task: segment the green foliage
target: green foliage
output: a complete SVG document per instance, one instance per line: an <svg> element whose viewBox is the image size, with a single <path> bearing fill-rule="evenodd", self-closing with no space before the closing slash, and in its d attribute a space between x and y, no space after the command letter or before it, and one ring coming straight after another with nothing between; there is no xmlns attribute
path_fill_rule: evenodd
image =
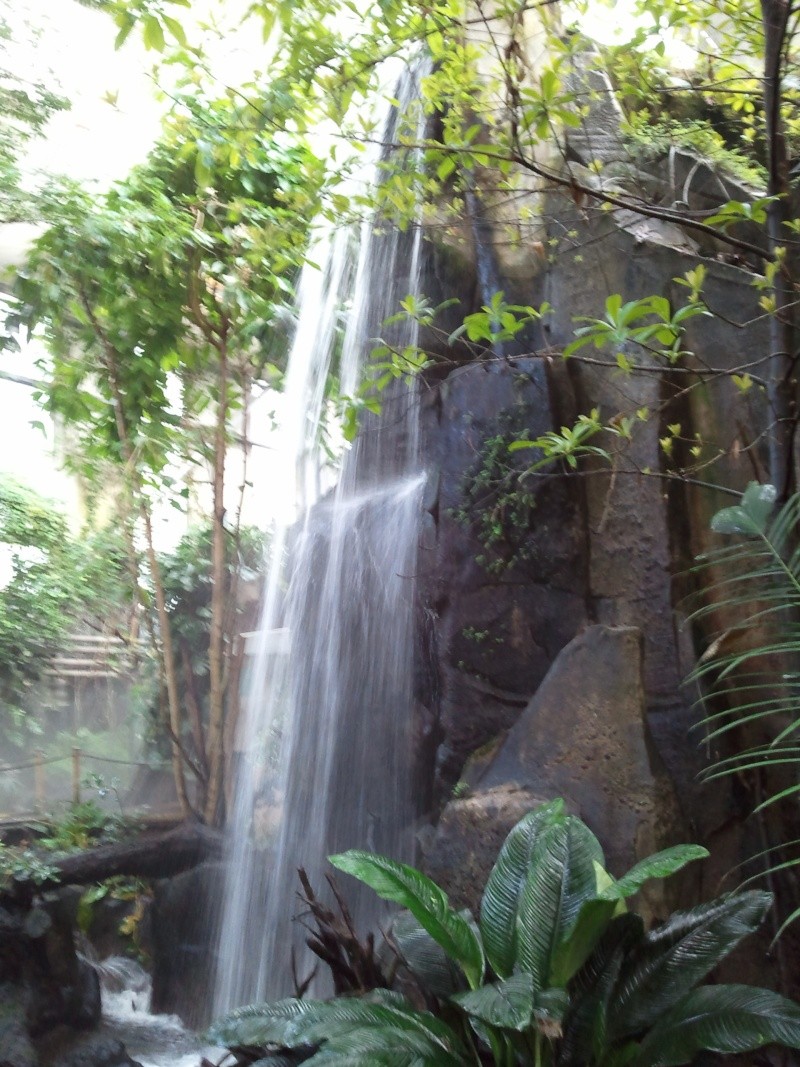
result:
<svg viewBox="0 0 800 1067"><path fill-rule="evenodd" d="M209 653L211 631L213 580L212 547L213 532L211 522L204 522L189 529L172 552L160 554L158 563L166 602L167 613L180 664L178 675L183 704L195 707L203 723L208 721L210 692ZM242 587L247 582L259 581L263 570L266 537L263 532L253 527L241 527L237 532L225 530L225 565L226 587L229 591L227 634L235 635L256 625L253 612L258 600L254 597L241 597ZM149 717L155 725L153 740L159 741L160 727L157 701L149 710ZM188 724L184 744L190 749L195 745ZM226 654L233 653L226 645Z"/></svg>
<svg viewBox="0 0 800 1067"><path fill-rule="evenodd" d="M65 635L79 623L82 617L112 614L126 598L121 577L125 564L118 538L106 531L75 540L69 535L64 517L53 504L10 479L0 477L0 545L10 568L9 580L0 591L0 735L6 743L20 744L36 723L28 716L30 693L54 654L58 651Z"/></svg>
<svg viewBox="0 0 800 1067"><path fill-rule="evenodd" d="M625 373L630 373L634 365L623 349L630 344L637 345L670 364L676 364L684 354L680 346L685 328L684 323L693 317L710 314L699 300L692 301L673 312L667 299L658 295L624 303L620 294L612 294L605 301L606 316L602 319L581 319L589 325L576 329L575 339L563 350L567 358L590 343L596 349L611 349L618 367Z"/></svg>
<svg viewBox="0 0 800 1067"><path fill-rule="evenodd" d="M531 306L515 305L506 303L503 292L497 292L491 295L489 303L483 306L479 311L466 316L462 325L453 332L447 340L451 344L464 334L472 342L484 342L490 345L513 340L531 324L546 316L551 309L545 302L538 309Z"/></svg>
<svg viewBox="0 0 800 1067"><path fill-rule="evenodd" d="M528 431L519 427L519 420L512 416L500 418L497 430L483 441L473 468L466 474L461 487L461 505L451 513L460 524L473 530L483 549L477 560L491 574L501 575L517 565L524 565L531 557L532 548L529 533L535 520L536 498L532 489L520 480L525 465L515 462L513 455L517 441L527 439ZM476 634L464 634L470 640L479 641Z"/></svg>
<svg viewBox="0 0 800 1067"><path fill-rule="evenodd" d="M93 799L69 805L64 814L45 821L45 832L38 840L38 845L49 851L61 853L80 851L92 846L112 843L120 840L130 833L135 824L121 814L105 812Z"/></svg>
<svg viewBox="0 0 800 1067"><path fill-rule="evenodd" d="M750 483L739 504L719 511L712 520L712 529L727 541L698 559L695 573L705 582L701 603L692 614L693 621L704 629L708 646L689 677L704 691L705 713L700 725L713 758L703 775L707 781L753 773L759 777L761 798L755 808L756 812L795 799L800 792L795 776L800 760L798 705L800 640L800 548L796 542L800 517L800 495L795 495L776 511L777 490L772 486ZM784 920L784 926L800 917L798 908ZM776 854L765 857L768 866L776 867ZM786 868L800 863L796 858L781 863Z"/></svg>
<svg viewBox="0 0 800 1067"><path fill-rule="evenodd" d="M678 846L643 861L619 881L604 871L602 849L587 827L556 800L526 815L509 835L485 888L479 924L452 909L440 889L419 872L370 853L352 851L331 858L331 863L373 887L385 899L407 906L412 913L397 922L392 935L403 963L421 985L434 1011L418 1011L400 994L380 989L359 1000L342 998L327 1002L290 1000L238 1009L211 1026L209 1040L237 1049L266 1048L312 1052L308 1064L460 1065L491 1062L499 1067L618 1067L621 1063L645 1067L687 1064L701 1051L744 1051L775 1043L800 1048L800 1007L770 991L736 986L699 986L713 968L760 924L772 898L758 891L727 897L673 917L648 933L639 918L626 912L624 902L649 879L667 877L707 852L696 846ZM448 960L462 973L462 980L441 965Z"/></svg>
<svg viewBox="0 0 800 1067"><path fill-rule="evenodd" d="M149 160L99 199L72 183L53 191L47 205L51 225L32 250L27 268L17 279L15 319L29 330L43 325L52 357L45 405L73 428L90 472L103 461L123 462L135 451L140 471L165 489L164 468L171 457L189 454L194 460L207 458L208 446L194 421L219 401L214 376L222 345L233 365L228 409L235 413L251 380L265 371L268 336L276 309L291 292L290 279L303 253L307 237L305 220L312 209L320 171L315 158L302 143L292 146L268 133L259 114L246 106L206 98L198 91L179 99ZM189 426L170 398L171 382L179 383Z"/></svg>
<svg viewBox="0 0 800 1067"><path fill-rule="evenodd" d="M18 6L15 14L11 0L1 0L0 5L0 222L24 221L38 215L37 196L24 185L19 163L29 142L39 136L52 115L69 107L68 101L39 78L31 79L30 74L36 50L36 33L34 28L20 20Z"/></svg>
<svg viewBox="0 0 800 1067"><path fill-rule="evenodd" d="M26 845L18 847L7 846L0 842L0 885L5 885L15 880L33 881L37 885L41 885L53 879L57 874L56 869L40 852Z"/></svg>
<svg viewBox="0 0 800 1067"><path fill-rule="evenodd" d="M656 120L650 111L644 109L629 113L622 129L626 141L635 154L640 154L648 161L667 154L673 148L688 149L707 161L709 165L729 174L741 181L756 188L764 188L767 178L766 172L759 162L735 147L731 147L710 122L702 119L683 121L676 119Z"/></svg>

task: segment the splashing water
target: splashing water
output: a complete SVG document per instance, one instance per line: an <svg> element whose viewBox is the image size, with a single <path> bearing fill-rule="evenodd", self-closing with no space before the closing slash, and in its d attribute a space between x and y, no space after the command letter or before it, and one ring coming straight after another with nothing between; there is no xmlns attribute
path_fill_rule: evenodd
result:
<svg viewBox="0 0 800 1067"><path fill-rule="evenodd" d="M412 854L411 738L414 581L423 478L419 465L416 390L398 381L382 398L382 414L362 426L356 444L346 457L336 490L307 510L297 527L279 530L274 537L257 653L252 667L240 739L214 1011L293 992L293 973L304 978L312 966L297 923L296 868L304 866L316 891L323 888L326 855L351 847L370 848L408 861ZM348 233L329 234L310 256L322 267L306 269L300 285L297 332L288 367L283 436L287 464L298 472L298 485L308 486L323 405L323 386L330 366L337 318L353 283L340 367L343 394L355 396L370 343L406 294L418 292L420 229L376 235L370 223L362 229L357 265ZM381 918L374 895L347 890L355 920L364 932ZM399 349L415 342L415 324L390 326L389 344ZM419 71L411 71L395 95L408 101L416 98ZM388 126L386 141L394 139L400 107Z"/></svg>
<svg viewBox="0 0 800 1067"><path fill-rule="evenodd" d="M95 965L101 978L103 1018L101 1032L121 1041L132 1059L146 1067L197 1067L204 1056L216 1062L220 1057L222 1050L209 1049L198 1036L187 1030L176 1016L152 1014L150 1010L151 985L149 977L135 961L122 957L113 957Z"/></svg>

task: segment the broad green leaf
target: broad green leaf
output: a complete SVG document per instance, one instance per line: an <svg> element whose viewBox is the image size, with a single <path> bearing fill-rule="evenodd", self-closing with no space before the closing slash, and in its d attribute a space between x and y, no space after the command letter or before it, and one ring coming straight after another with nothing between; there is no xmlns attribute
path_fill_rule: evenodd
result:
<svg viewBox="0 0 800 1067"><path fill-rule="evenodd" d="M595 949L570 984L572 1007L565 1021L558 1067L583 1067L590 1062L602 1062L605 1066L608 1049L607 1026L609 1007L613 1000L619 975L627 954L644 938L644 928L640 916L624 914L613 919L603 933Z"/></svg>
<svg viewBox="0 0 800 1067"><path fill-rule="evenodd" d="M162 15L164 24L179 44L183 47L187 47L187 39L185 31L181 23L176 19L167 15Z"/></svg>
<svg viewBox="0 0 800 1067"><path fill-rule="evenodd" d="M596 896L597 881L595 863L604 863L602 850L596 838L580 820L570 815L563 815L544 828L534 847L529 871L521 897L517 930L517 966L533 974L539 989L555 984L552 977L554 965L558 963L557 949L571 934L584 903Z"/></svg>
<svg viewBox="0 0 800 1067"><path fill-rule="evenodd" d="M655 879L664 879L676 873L691 862L709 857L708 850L698 845L688 844L670 847L640 861L617 881L613 881L599 892L599 896L605 900L622 900L638 892L646 882Z"/></svg>
<svg viewBox="0 0 800 1067"><path fill-rule="evenodd" d="M536 844L542 831L564 812L563 800L555 800L528 814L512 829L503 846L487 882L482 901L480 916L480 929L486 956L494 972L501 978L510 976L518 959L518 924L521 901Z"/></svg>
<svg viewBox="0 0 800 1067"><path fill-rule="evenodd" d="M394 920L391 927L391 937L398 949L403 962L417 979L437 997L448 997L464 988L464 977L460 969L410 912L402 912Z"/></svg>
<svg viewBox="0 0 800 1067"><path fill-rule="evenodd" d="M698 845L679 845L662 851L639 862L619 880L614 880L601 866L596 872L598 880L596 898L588 900L582 906L574 926L554 953L551 980L555 985L565 985L585 962L624 900L638 892L647 881L669 877L694 860L708 857L708 851Z"/></svg>
<svg viewBox="0 0 800 1067"><path fill-rule="evenodd" d="M242 1047L261 1047L269 1044L284 1045L292 1022L307 1015L315 1017L323 1003L290 998L272 1003L251 1005L238 1008L215 1021L207 1031L207 1039L212 1044L231 1048Z"/></svg>
<svg viewBox="0 0 800 1067"><path fill-rule="evenodd" d="M146 15L143 20L142 26L143 34L143 38L146 48L162 52L164 49L165 41L163 29L159 19L151 15Z"/></svg>
<svg viewBox="0 0 800 1067"><path fill-rule="evenodd" d="M536 993L533 976L526 973L519 973L499 982L483 986L478 989L451 997L465 1012L490 1026L519 1031L527 1029L532 1024Z"/></svg>
<svg viewBox="0 0 800 1067"><path fill-rule="evenodd" d="M574 926L568 931L566 936L553 952L550 976L554 985L565 986L587 960L618 910L619 902L615 900L595 898L585 901L581 908Z"/></svg>
<svg viewBox="0 0 800 1067"><path fill-rule="evenodd" d="M800 1049L800 1006L772 991L741 985L711 985L692 991L660 1019L642 1042L639 1054L634 1061L635 1067L675 1067L692 1062L698 1053L705 1050L726 1054L748 1052L769 1044L777 1044Z"/></svg>
<svg viewBox="0 0 800 1067"><path fill-rule="evenodd" d="M338 998L318 1005L313 1012L297 1016L287 1028L282 1041L287 1047L313 1046L324 1042L331 1046L343 1041L346 1047L354 1047L359 1033L363 1043L372 1042L376 1048L384 1044L389 1048L404 1046L431 1053L438 1050L450 1057L462 1049L460 1038L448 1025L430 1013L417 1011L406 1005L398 1006L396 997L392 1002L376 1003L365 998Z"/></svg>
<svg viewBox="0 0 800 1067"><path fill-rule="evenodd" d="M631 953L620 976L612 1004L609 1026L616 1037L635 1034L650 1026L697 984L748 935L758 928L772 902L771 893L753 891L719 899L685 912L675 913L661 926L648 933L639 947Z"/></svg>
<svg viewBox="0 0 800 1067"><path fill-rule="evenodd" d="M352 875L372 888L383 899L395 902L408 909L451 958L461 965L471 987L477 986L482 979L485 963L481 941L467 919L452 908L445 893L433 882L416 869L370 853L354 850L330 857L330 862L338 869Z"/></svg>
<svg viewBox="0 0 800 1067"><path fill-rule="evenodd" d="M711 522L711 527L715 532L729 534L742 534L751 536L764 533L777 497L777 490L773 485L751 482L744 493L741 504L721 510L714 515Z"/></svg>
<svg viewBox="0 0 800 1067"><path fill-rule="evenodd" d="M517 1031L530 1029L537 1017L561 1021L569 1005L569 996L564 989L550 989L537 992L534 987L534 977L522 971L508 979L482 987L473 991L450 998L472 1017L489 1026Z"/></svg>

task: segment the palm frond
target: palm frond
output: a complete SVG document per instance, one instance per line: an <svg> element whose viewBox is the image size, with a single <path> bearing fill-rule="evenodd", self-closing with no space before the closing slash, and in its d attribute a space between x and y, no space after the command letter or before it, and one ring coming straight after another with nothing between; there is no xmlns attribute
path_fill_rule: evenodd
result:
<svg viewBox="0 0 800 1067"><path fill-rule="evenodd" d="M712 760L701 777L708 783L734 775L757 774L759 783L753 811L762 812L777 804L794 801L800 791L800 541L800 492L778 509L774 487L751 483L739 504L716 513L711 528L729 540L697 559L694 572L703 591L689 618L704 632L708 645L688 679L698 687L704 713L698 724ZM772 864L765 875L785 866Z"/></svg>

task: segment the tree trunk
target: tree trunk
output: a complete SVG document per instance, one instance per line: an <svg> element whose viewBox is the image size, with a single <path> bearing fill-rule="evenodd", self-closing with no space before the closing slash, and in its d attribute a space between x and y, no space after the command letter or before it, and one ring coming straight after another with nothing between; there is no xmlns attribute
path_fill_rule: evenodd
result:
<svg viewBox="0 0 800 1067"><path fill-rule="evenodd" d="M767 230L770 251L776 257L778 264L772 288L774 304L770 319L770 369L767 392L772 424L769 439L769 479L777 488L780 501L785 501L795 488L793 445L797 414L794 356L796 344L793 255L785 250L791 234L786 224L790 219L790 200L789 163L781 110L782 72L787 28L792 6L787 0L762 0L762 22L765 36L764 85L764 110L768 157L768 194L776 199L769 205Z"/></svg>
<svg viewBox="0 0 800 1067"><path fill-rule="evenodd" d="M85 293L81 295L84 309L100 342L105 358L105 365L112 391L115 422L132 494L144 524L148 561L156 599L161 641L161 662L168 696L173 774L178 798L184 818L192 818L194 814L187 794L182 751L180 745L181 711L171 633L160 572L153 542L151 518L136 471L134 449L129 434L117 365L118 353L107 337Z"/></svg>
<svg viewBox="0 0 800 1067"><path fill-rule="evenodd" d="M222 772L224 765L224 727L225 705L224 663L225 645L226 595L225 506L224 501L226 446L226 430L228 407L228 358L226 338L223 331L218 347L219 359L218 396L213 467L212 587L209 653L210 689L206 756L209 769L208 786L205 800L204 817L207 824L216 826L221 817L222 783Z"/></svg>
<svg viewBox="0 0 800 1067"><path fill-rule="evenodd" d="M143 835L135 839L97 847L67 856L50 864L55 873L43 882L38 883L27 877L16 878L0 895L0 900L5 899L20 903L27 903L36 895L46 890L68 884L89 884L120 876L139 877L151 879L167 877L195 867L205 860L221 854L222 842L220 833L194 822L182 824L168 831Z"/></svg>

